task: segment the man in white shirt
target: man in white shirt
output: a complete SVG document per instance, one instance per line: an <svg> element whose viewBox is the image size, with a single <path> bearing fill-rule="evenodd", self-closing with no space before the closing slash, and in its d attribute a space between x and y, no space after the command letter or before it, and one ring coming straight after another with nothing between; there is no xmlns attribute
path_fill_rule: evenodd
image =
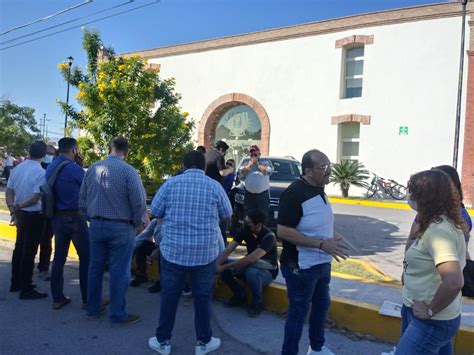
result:
<svg viewBox="0 0 474 355"><path fill-rule="evenodd" d="M7 185L6 196L7 205L11 213L15 215L16 219L17 236L12 258L12 274L10 292L17 292L21 290L19 299L37 299L47 297L46 293L38 291L32 281L35 255L41 238L44 225L44 218L42 214L40 186L44 181L45 170L41 167L41 162L46 154L47 146L43 141L36 141L29 147L29 158L12 170L10 178Z"/></svg>

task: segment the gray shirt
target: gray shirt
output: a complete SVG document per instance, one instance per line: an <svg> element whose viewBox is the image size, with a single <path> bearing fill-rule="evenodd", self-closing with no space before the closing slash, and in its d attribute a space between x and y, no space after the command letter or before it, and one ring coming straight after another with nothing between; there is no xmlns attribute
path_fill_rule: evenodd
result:
<svg viewBox="0 0 474 355"><path fill-rule="evenodd" d="M268 168L268 172L265 174L261 172L258 168L256 164L251 167L249 171L245 177L245 188L248 192L256 194L261 193L268 190L270 186L270 181L269 177L273 171L273 166L269 160L259 160L257 164L264 165ZM239 169L241 173L244 167L244 166Z"/></svg>
<svg viewBox="0 0 474 355"><path fill-rule="evenodd" d="M79 198L79 207L84 214L89 218L100 217L116 220L124 220L131 221L136 228L144 225L146 218L146 194L141 180L137 172L134 168L117 157L110 155L105 159L94 164L90 167L85 176L81 188Z"/></svg>
<svg viewBox="0 0 474 355"><path fill-rule="evenodd" d="M39 162L32 160L25 160L11 171L10 177L8 181L7 188L15 191L15 202L20 203L30 198L35 194L40 192L39 186L44 182L45 171ZM23 210L32 212L41 211L41 201L39 201L35 204L21 209Z"/></svg>

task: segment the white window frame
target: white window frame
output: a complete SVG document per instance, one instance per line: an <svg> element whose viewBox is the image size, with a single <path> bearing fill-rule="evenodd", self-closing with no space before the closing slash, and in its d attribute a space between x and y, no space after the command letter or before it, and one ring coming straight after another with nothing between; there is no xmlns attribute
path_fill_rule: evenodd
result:
<svg viewBox="0 0 474 355"><path fill-rule="evenodd" d="M349 99L362 97L364 85L364 81L363 79L364 75L347 75L346 70L347 72L347 63L350 62L362 61L364 67L365 62L364 58L365 58L365 45L355 45L357 46L352 46L344 48L343 55L343 61L342 90L341 97L344 99ZM349 97L347 95L347 79L362 79L362 89L361 96ZM355 48L364 48L364 55L352 58L347 58L347 52Z"/></svg>
<svg viewBox="0 0 474 355"><path fill-rule="evenodd" d="M339 149L338 158L338 162L340 163L345 160L359 161L360 153L360 128L361 124L358 122L352 122L359 124L359 138L342 138L342 130L343 125L349 123L353 123L351 122L345 122L339 124L338 131L339 131L338 138L339 144L338 142ZM342 155L343 153L343 144L346 143L359 143L359 155L355 156L348 156Z"/></svg>

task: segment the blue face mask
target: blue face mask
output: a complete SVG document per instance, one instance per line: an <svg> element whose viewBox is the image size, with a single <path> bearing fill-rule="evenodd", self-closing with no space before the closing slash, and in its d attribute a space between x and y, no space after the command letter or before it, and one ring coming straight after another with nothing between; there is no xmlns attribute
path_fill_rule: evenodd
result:
<svg viewBox="0 0 474 355"><path fill-rule="evenodd" d="M43 158L43 162L46 164L50 164L53 160L54 156L50 154L48 154Z"/></svg>

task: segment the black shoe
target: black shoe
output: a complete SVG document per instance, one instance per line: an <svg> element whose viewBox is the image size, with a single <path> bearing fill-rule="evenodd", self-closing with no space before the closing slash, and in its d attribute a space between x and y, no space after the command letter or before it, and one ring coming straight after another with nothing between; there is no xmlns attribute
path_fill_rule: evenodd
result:
<svg viewBox="0 0 474 355"><path fill-rule="evenodd" d="M225 301L224 304L227 307L233 307L242 306L246 304L246 301L244 297L232 296L229 300Z"/></svg>
<svg viewBox="0 0 474 355"><path fill-rule="evenodd" d="M11 292L17 292L21 291L21 287L20 286L12 285L11 284L10 291Z"/></svg>
<svg viewBox="0 0 474 355"><path fill-rule="evenodd" d="M251 317L257 317L263 312L264 308L263 304L253 304L249 306L248 311L248 316Z"/></svg>
<svg viewBox="0 0 474 355"><path fill-rule="evenodd" d="M48 294L37 290L38 289L30 289L32 290L25 291L21 291L19 297L19 299L27 300L28 299L39 299L48 297Z"/></svg>
<svg viewBox="0 0 474 355"><path fill-rule="evenodd" d="M131 325L140 322L141 320L140 316L132 314L129 314L125 319L119 322L113 322L110 324L114 327L117 327Z"/></svg>
<svg viewBox="0 0 474 355"><path fill-rule="evenodd" d="M107 312L107 306L103 305L102 304L98 314L92 315L87 315L88 319L93 320L93 319L97 319L99 318Z"/></svg>
<svg viewBox="0 0 474 355"><path fill-rule="evenodd" d="M133 287L137 287L141 285L143 283L147 282L147 279L143 277L139 276L137 276L130 282L130 286Z"/></svg>
<svg viewBox="0 0 474 355"><path fill-rule="evenodd" d="M161 292L161 285L159 281L157 281L154 285L148 288L148 291L151 293L157 293Z"/></svg>

